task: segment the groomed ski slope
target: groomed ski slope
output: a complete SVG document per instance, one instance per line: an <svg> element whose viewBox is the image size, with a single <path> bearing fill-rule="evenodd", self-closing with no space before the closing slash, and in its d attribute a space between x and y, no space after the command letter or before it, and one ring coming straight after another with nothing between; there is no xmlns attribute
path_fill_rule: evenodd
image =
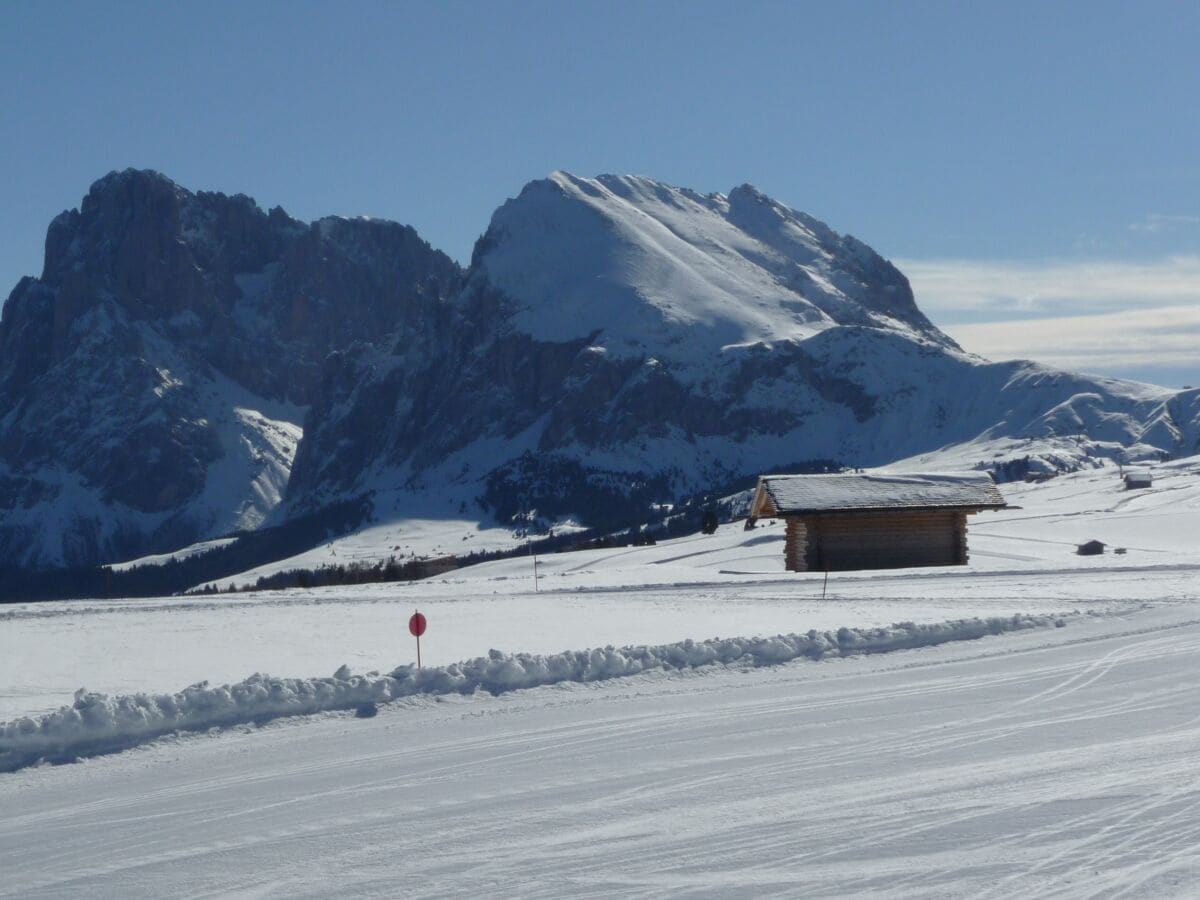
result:
<svg viewBox="0 0 1200 900"><path fill-rule="evenodd" d="M509 693L400 700L366 721L341 713L171 739L127 753L0 777L0 896L13 897L645 896L1192 897L1200 875L1200 737L1197 609L1187 604L922 650L761 668L711 668Z"/></svg>
<svg viewBox="0 0 1200 900"><path fill-rule="evenodd" d="M71 705L41 716L26 716L0 725L0 773L47 762L68 762L132 747L168 733L264 722L275 718L354 708L364 716L375 715L379 704L414 696L437 697L481 692L493 694L572 682L586 683L630 676L652 671L683 671L710 666L773 666L799 659L819 660L837 656L891 652L1032 628L1067 625L1063 617L1017 615L1005 618L969 619L933 624L902 623L889 628L818 631L761 638L687 640L666 645L598 648L549 655L492 651L486 656L444 666L402 666L387 674L354 675L345 665L328 678L281 678L258 674L233 685L210 686L206 681L169 694L140 693L115 697L79 690Z"/></svg>
<svg viewBox="0 0 1200 900"><path fill-rule="evenodd" d="M463 690L393 690L372 719L347 710L269 719L270 709L209 731L173 731L119 752L91 757L85 733L74 764L24 767L0 777L0 897L326 896L1092 896L1193 897L1200 880L1200 459L1158 466L1152 490L1125 493L1111 469L1077 474L1005 489L1017 509L973 519L969 568L835 574L830 580L782 573L777 527L547 558L532 591L532 560L501 561L418 584L252 596L18 606L1 610L0 701L36 723L82 684L111 696L85 703L97 711L121 707L120 693L175 694L204 665L214 686L265 670L250 686L340 684L351 690L411 678L407 615L418 604L431 618L424 650L433 685L459 661L482 655ZM1077 558L1072 547L1091 537L1127 553ZM560 650L646 643L663 646L595 655ZM156 724L133 703L121 721ZM861 654L864 634L892 652ZM967 627L988 620L1011 622L1012 630ZM791 635L791 655L778 652L780 635ZM688 664L643 665L650 657Z"/></svg>

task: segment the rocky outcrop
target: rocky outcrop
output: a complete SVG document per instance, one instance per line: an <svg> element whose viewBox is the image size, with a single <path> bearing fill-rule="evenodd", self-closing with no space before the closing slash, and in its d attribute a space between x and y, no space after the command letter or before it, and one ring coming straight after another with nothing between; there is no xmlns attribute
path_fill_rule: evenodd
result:
<svg viewBox="0 0 1200 900"><path fill-rule="evenodd" d="M580 178L563 172L533 183L497 210L465 273L402 224L366 219L294 220L279 208L264 212L248 197L188 191L152 172L126 171L99 180L80 206L50 224L43 274L18 283L0 321L0 555L27 564L94 562L170 548L284 516L305 515L370 494L380 515L406 516L415 508L538 529L564 519L607 527L633 522L690 494L726 487L764 471L878 465L912 456L986 468L1013 459L1056 467L1086 464L1089 457L1195 453L1200 449L1198 394L1055 372L1031 363L992 364L963 352L919 311L905 276L867 245L744 185L724 194L702 194L634 176Z"/></svg>
<svg viewBox="0 0 1200 900"><path fill-rule="evenodd" d="M111 174L94 184L79 208L59 215L48 229L43 274L18 283L0 319L0 501L12 500L0 519L0 554L32 564L87 563L163 549L237 528L257 526L278 501L289 475L305 409L315 395L328 354L355 344L387 346L408 322L434 320L462 277L456 263L428 246L411 228L379 220L330 218L306 225L277 208L265 213L248 196L190 192L155 172L130 170Z"/></svg>
<svg viewBox="0 0 1200 900"><path fill-rule="evenodd" d="M341 358L314 405L287 497L294 510L309 510L372 487L430 493L524 528L566 519L607 527L643 519L654 506L740 482L761 472L830 464L872 466L960 445L969 466L1031 452L1078 462L1091 454L1190 452L1200 437L1200 422L1189 402L1169 391L1051 371L1031 363L991 364L964 353L919 311L905 276L869 247L744 185L725 195L703 195L633 176L589 179L558 173L500 207L475 250L464 287L438 331L413 342L435 350Z"/></svg>

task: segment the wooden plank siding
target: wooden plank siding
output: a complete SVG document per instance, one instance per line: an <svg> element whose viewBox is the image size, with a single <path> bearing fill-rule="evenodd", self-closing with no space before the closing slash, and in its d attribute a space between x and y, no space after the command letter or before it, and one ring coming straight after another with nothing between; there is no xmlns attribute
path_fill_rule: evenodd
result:
<svg viewBox="0 0 1200 900"><path fill-rule="evenodd" d="M889 510L856 512L814 513L785 516L785 564L789 571L823 571L965 564L967 560L966 513L958 510Z"/></svg>
<svg viewBox="0 0 1200 900"><path fill-rule="evenodd" d="M805 523L799 517L787 517L785 521L785 566L788 571L804 571L808 569L807 560L807 550L808 546Z"/></svg>

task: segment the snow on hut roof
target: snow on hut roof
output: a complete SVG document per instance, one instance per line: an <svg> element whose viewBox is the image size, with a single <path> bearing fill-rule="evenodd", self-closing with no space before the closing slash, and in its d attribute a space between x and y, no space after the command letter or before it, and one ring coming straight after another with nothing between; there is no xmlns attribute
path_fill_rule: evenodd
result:
<svg viewBox="0 0 1200 900"><path fill-rule="evenodd" d="M754 515L779 515L790 513L898 509L972 509L999 508L1007 505L988 473L933 474L905 474L871 473L867 474L800 475L761 475L755 502Z"/></svg>

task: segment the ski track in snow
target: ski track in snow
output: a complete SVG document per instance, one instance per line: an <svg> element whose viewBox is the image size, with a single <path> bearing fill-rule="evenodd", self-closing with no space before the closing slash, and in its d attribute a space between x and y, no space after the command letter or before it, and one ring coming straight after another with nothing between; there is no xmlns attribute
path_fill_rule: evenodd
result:
<svg viewBox="0 0 1200 900"><path fill-rule="evenodd" d="M172 694L113 696L78 690L73 704L54 712L0 723L0 773L44 762L63 762L128 749L174 731L193 731L327 711L359 708L410 696L503 692L569 682L589 682L631 676L654 670L677 671L716 665L777 665L797 659L889 652L1066 623L1059 615L1016 615L1007 618L971 619L929 624L903 623L880 629L849 629L758 638L690 640L667 645L595 648L546 656L534 654L507 655L493 649L488 656L440 667L401 666L387 675L354 676L344 665L330 678L302 679L275 678L257 674L237 684L211 687L204 681Z"/></svg>
<svg viewBox="0 0 1200 900"><path fill-rule="evenodd" d="M561 685L494 697L413 698L384 709L376 719L357 720L338 714L166 740L125 754L1 778L0 896L374 896L835 896L1189 896L1200 875L1200 710L1195 703L1200 627L1194 608L1148 609L1128 618L1086 617L1077 625L901 653L748 669L711 668L684 675L655 672L603 683Z"/></svg>
<svg viewBox="0 0 1200 900"><path fill-rule="evenodd" d="M0 777L0 897L354 897L570 896L1194 897L1200 882L1200 610L1197 599L1200 469L1195 459L1162 465L1151 490L1124 493L1111 471L1079 472L1039 485L1004 486L1018 509L974 521L968 568L831 575L784 575L778 528L743 534L737 526L656 546L539 557L541 593L533 593L531 559L500 560L420 583L244 595L17 605L0 610L0 719L43 716L83 683L108 694L169 692L200 677L235 682L251 671L328 672L346 661L358 671L394 664L412 649L403 624L418 604L432 622L422 648L432 675L493 645L531 652L484 657L475 671L500 673L503 692L403 692L367 720L335 711L253 722L161 735L144 728L131 749L60 766L30 766ZM919 631L957 617L1038 619L1062 611L1068 627L1032 629L887 653L768 662L733 655L711 665L639 671L606 654L594 673L625 676L521 688L563 647L657 645L720 634L748 635L734 643L770 647L766 634L874 630L898 620ZM368 683L343 671L331 679L249 679L248 696L277 684L303 693ZM1129 549L1126 556L1075 557L1074 544L1092 538ZM115 701L84 695L102 722ZM139 700L112 720L138 723Z"/></svg>

